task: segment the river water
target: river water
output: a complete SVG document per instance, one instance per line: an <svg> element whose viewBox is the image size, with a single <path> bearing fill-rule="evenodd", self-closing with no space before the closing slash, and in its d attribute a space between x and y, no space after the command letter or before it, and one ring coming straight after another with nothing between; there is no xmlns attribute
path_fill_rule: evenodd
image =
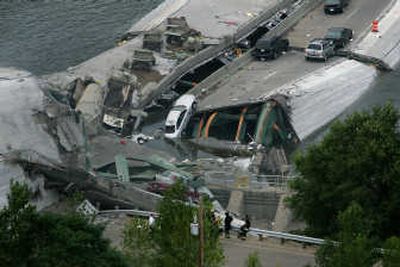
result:
<svg viewBox="0 0 400 267"><path fill-rule="evenodd" d="M163 1L161 0L56 0L21 1L0 1L0 67L14 67L27 70L37 75L64 70L68 67L75 65L96 55L114 46L116 38L120 36L125 32L138 20Z"/></svg>

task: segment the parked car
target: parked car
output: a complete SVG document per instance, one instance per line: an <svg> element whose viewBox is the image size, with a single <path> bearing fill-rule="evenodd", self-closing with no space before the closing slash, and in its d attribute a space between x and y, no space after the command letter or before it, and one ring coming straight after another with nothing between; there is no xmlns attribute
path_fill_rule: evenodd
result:
<svg viewBox="0 0 400 267"><path fill-rule="evenodd" d="M342 13L345 7L348 6L349 2L349 0L325 0L324 9L325 14L333 14Z"/></svg>
<svg viewBox="0 0 400 267"><path fill-rule="evenodd" d="M246 50L251 48L251 41L247 39L244 39L240 41L236 44L237 48L244 49Z"/></svg>
<svg viewBox="0 0 400 267"><path fill-rule="evenodd" d="M325 37L325 39L333 41L335 48L335 49L342 48L350 42L353 38L353 32L351 29L342 27L332 27L334 28L329 28L327 33Z"/></svg>
<svg viewBox="0 0 400 267"><path fill-rule="evenodd" d="M165 138L177 138L181 137L182 133L190 119L195 110L197 104L195 95L186 94L177 99L169 113L166 120L165 129Z"/></svg>
<svg viewBox="0 0 400 267"><path fill-rule="evenodd" d="M253 50L252 55L256 58L260 60L270 59L274 59L281 55L283 51L288 51L289 45L289 41L286 39L281 39L278 37L270 39L271 38L262 38L257 41L254 51Z"/></svg>
<svg viewBox="0 0 400 267"><path fill-rule="evenodd" d="M327 61L329 57L330 57L334 56L335 52L333 41L328 40L324 39L312 39L305 50L305 58L306 60L313 59L321 59L325 61Z"/></svg>
<svg viewBox="0 0 400 267"><path fill-rule="evenodd" d="M278 21L281 21L288 17L288 10L286 9L281 9L283 10L279 10L275 15L275 19Z"/></svg>

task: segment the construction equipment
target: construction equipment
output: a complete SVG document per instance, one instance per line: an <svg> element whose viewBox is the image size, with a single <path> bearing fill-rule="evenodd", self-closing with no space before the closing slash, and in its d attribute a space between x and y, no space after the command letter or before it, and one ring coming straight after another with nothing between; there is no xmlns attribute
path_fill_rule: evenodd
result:
<svg viewBox="0 0 400 267"><path fill-rule="evenodd" d="M154 66L156 62L156 60L152 51L144 49L138 49L134 51L133 59L132 57L131 69L146 70L151 70L152 66Z"/></svg>
<svg viewBox="0 0 400 267"><path fill-rule="evenodd" d="M149 33L145 33L143 39L143 49L153 50L154 51L161 52L162 47L163 43L163 37L161 33L159 32L147 32Z"/></svg>

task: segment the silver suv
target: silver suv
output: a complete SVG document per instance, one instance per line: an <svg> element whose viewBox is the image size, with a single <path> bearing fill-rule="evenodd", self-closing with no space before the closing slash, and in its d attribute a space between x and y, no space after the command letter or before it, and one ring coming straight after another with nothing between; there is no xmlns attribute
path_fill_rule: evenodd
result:
<svg viewBox="0 0 400 267"><path fill-rule="evenodd" d="M334 44L332 41L324 39L313 39L315 40L311 40L308 46L305 50L305 58L306 60L313 59L321 59L325 61L327 61L329 57L333 57L335 53L335 49Z"/></svg>

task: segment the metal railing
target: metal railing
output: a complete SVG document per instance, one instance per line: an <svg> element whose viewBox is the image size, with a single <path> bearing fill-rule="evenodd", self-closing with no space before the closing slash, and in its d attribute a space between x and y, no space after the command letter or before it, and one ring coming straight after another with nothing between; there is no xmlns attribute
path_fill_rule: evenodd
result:
<svg viewBox="0 0 400 267"><path fill-rule="evenodd" d="M295 176L285 175L258 175L249 177L249 183L248 188L260 190L277 189L285 192L289 190L289 182L295 178ZM217 186L228 189L233 189L237 188L237 184L233 173L231 174L224 172L220 173L227 177L217 178L213 177L214 175L219 176L219 172L205 172L205 182L209 185ZM230 176L232 178L225 178Z"/></svg>
<svg viewBox="0 0 400 267"><path fill-rule="evenodd" d="M317 238L311 237L292 234L282 232L278 232L254 228L250 228L249 234L252 235L257 236L261 236L269 238L275 238L283 240L300 242L303 243L315 245L321 245L326 242L324 239Z"/></svg>
<svg viewBox="0 0 400 267"><path fill-rule="evenodd" d="M150 215L151 214L156 217L159 215L157 212L153 212L145 211L134 209L124 209L122 210L116 209L114 210L104 210L98 211L97 215L98 213L99 215L104 214L118 214L123 213L128 214L133 216L144 217L149 217Z"/></svg>
<svg viewBox="0 0 400 267"><path fill-rule="evenodd" d="M256 17L245 24L241 25L236 32L233 37L234 41L237 42L251 34L253 30L265 22L272 17L280 10L289 6L290 6L293 1L294 0L285 0L281 1L275 6L262 12Z"/></svg>
<svg viewBox="0 0 400 267"><path fill-rule="evenodd" d="M289 241L293 241L308 244L317 245L321 245L326 241L323 239L298 235L281 232L272 231L255 228L250 228L249 235L257 236L260 237L260 236L270 238L274 238ZM159 214L155 212L144 211L138 210L104 210L97 213L98 214L112 214L123 213L128 214L133 216L144 217L149 217L151 213L153 216L157 217ZM239 227L233 227L233 231L239 231Z"/></svg>

